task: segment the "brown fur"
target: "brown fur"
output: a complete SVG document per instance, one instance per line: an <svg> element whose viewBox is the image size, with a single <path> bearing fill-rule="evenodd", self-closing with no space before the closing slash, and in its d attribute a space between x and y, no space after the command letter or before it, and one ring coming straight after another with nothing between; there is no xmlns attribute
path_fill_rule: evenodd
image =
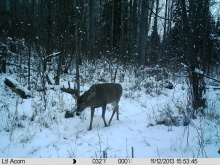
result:
<svg viewBox="0 0 220 165"><path fill-rule="evenodd" d="M120 100L120 98L122 94L122 87L120 84L114 83L106 83L102 84L98 84L92 85L88 91L87 91L81 96L77 99L77 104L76 115L80 115L81 112L87 107L91 107L91 117L89 130L92 130L92 123L94 115L95 108L102 107L102 117L105 125L106 127L111 124L110 123L116 111L117 111L117 120L119 120L118 111L118 104ZM114 103L114 109L111 117L108 124L106 123L105 118L106 105L110 103Z"/></svg>

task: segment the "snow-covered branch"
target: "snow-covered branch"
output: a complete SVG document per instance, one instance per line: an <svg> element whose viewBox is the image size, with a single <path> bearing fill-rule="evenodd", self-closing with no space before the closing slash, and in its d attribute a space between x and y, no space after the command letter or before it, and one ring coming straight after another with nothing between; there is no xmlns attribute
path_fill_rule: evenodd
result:
<svg viewBox="0 0 220 165"><path fill-rule="evenodd" d="M10 86L10 89L21 97L21 98L26 99L31 97L30 91L26 88L19 84L17 81L10 77L6 77L4 82L9 88Z"/></svg>

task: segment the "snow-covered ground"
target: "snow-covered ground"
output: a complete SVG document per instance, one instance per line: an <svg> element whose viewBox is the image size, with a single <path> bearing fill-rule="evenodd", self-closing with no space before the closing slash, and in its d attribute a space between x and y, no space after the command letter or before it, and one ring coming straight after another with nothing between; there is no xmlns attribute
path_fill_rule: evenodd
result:
<svg viewBox="0 0 220 165"><path fill-rule="evenodd" d="M169 79L174 85L173 89L164 88L165 82L157 81L155 77L151 75L145 77L135 78L133 72L128 70L123 72L124 76L124 81L115 80L123 86L123 93L119 105L119 121L114 117L109 127L105 127L101 115L101 108L96 109L93 121L93 127L92 131L87 131L90 120L90 109L87 108L81 118L77 116L66 119L64 116L66 110L73 110L75 107L75 101L73 97L66 93L62 93L58 90L48 90L44 98L42 92L33 92L33 98L26 99L22 99L8 88L3 81L8 75L0 74L0 88L1 92L0 99L0 157L4 157L51 158L65 158L74 157L87 158L94 157L101 158L104 150L109 158L128 157L132 156L131 148L134 147L134 158L179 157L202 157L217 158L220 156L218 152L220 145L220 121L219 117L220 97L220 90L211 88L207 89L207 94L208 106L205 110L206 116L198 115L197 119L191 120L189 126L183 126L183 113L186 109L188 100L187 93L187 84L184 78ZM92 81L88 82L84 81L84 85L81 87L82 93L87 90L94 82ZM112 111L112 106L108 104L106 114L106 120L109 121ZM64 75L61 84L68 85ZM17 79L16 75L10 75L10 77ZM164 124L158 124L160 121L165 121ZM104 70L97 75L103 75ZM83 71L82 76L85 76Z"/></svg>

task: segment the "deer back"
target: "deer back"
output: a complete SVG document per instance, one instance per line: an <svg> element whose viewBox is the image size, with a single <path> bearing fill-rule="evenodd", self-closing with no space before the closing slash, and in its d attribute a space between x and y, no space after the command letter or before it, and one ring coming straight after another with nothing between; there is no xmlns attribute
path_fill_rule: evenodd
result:
<svg viewBox="0 0 220 165"><path fill-rule="evenodd" d="M120 84L112 83L105 83L103 84L96 84L91 86L89 90L85 92L82 96L79 97L77 101L77 105L78 107L83 104L85 108L87 107L91 107L95 108L103 106L109 103L115 102L113 101L119 102L120 98L122 94L122 87Z"/></svg>

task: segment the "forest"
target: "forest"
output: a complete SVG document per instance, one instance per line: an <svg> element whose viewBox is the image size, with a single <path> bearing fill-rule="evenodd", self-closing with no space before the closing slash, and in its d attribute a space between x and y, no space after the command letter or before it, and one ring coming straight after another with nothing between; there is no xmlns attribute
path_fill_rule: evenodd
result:
<svg viewBox="0 0 220 165"><path fill-rule="evenodd" d="M121 83L123 88L122 103L119 102L119 110L122 106L121 117L125 123L116 123L113 118L113 125L122 124L122 128L115 127L112 131L120 132L117 128L127 132L126 122L130 123L128 135L135 131L142 134L143 129L150 132L148 128L167 126L163 128L169 131L178 129L174 127L181 126L183 133L179 129L177 133L182 134L181 143L169 141L171 146L172 154L165 154L157 148L154 154L146 155L141 154L150 149L143 148L137 153L138 146L134 147L137 157L217 157L220 141L219 131L216 127L220 122L220 112L218 108L220 97L220 0L66 0L62 1L56 0L1 0L0 5L0 82L1 86L0 107L1 120L3 121L0 125L0 135L4 138L5 146L0 146L0 157L15 156L22 157L38 157L44 155L44 157L107 157L102 152L108 152L108 157L132 157L128 153L127 144L130 140L126 135L118 150L116 143L110 142L111 132L106 133L101 122L97 124L97 119L100 115L95 116L94 134L90 134L85 131L91 114L83 114L80 119L75 117L68 119L64 118L67 112L73 111L76 103L74 95L80 95L92 85L99 83ZM34 144L36 137L51 136L53 141L63 136L59 146L47 141L48 150L43 150L43 146L34 146L37 148L20 155L12 152L12 142L18 151L22 145ZM210 134L205 135L204 130L198 133L207 119L210 123L208 129L215 124L215 136ZM190 146L189 137L186 133L191 127L196 130L190 135L198 137L198 147ZM215 147L215 154L206 152L207 148L211 150L203 138L209 139L211 144L217 144L218 151ZM154 145L143 135L143 144L148 147ZM138 120L147 122L144 126L141 122L137 127L132 127ZM83 151L87 146L93 146L84 156ZM63 130L67 130L72 139L66 136ZM152 138L157 136L156 130L151 130L153 133ZM175 152L180 145L181 150L175 156ZM51 147L55 149L55 153L49 152ZM186 149L181 149L183 144L189 147ZM19 134L20 140L13 140ZM174 139L173 134L166 139ZM71 125L74 126L74 132L71 132ZM36 129L32 134L30 127ZM49 129L41 134L43 128ZM126 143L125 149L120 148ZM115 142L120 137L114 137ZM137 109L136 113L131 109ZM93 136L97 136L96 142ZM64 140L68 140L67 146ZM143 119L140 114L144 113ZM89 141L94 140L94 144ZM162 139L160 143L165 143ZM139 125L142 129L138 129ZM82 136L86 136L85 140Z"/></svg>

